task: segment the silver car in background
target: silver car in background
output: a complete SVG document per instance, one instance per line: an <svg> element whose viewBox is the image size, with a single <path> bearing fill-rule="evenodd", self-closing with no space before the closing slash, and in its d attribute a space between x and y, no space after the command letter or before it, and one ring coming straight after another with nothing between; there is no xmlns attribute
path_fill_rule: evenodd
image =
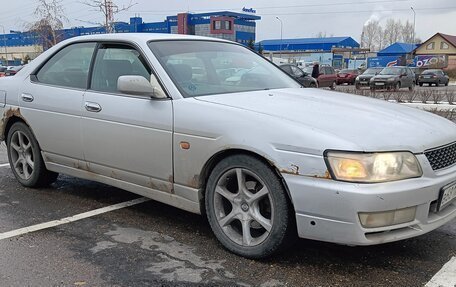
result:
<svg viewBox="0 0 456 287"><path fill-rule="evenodd" d="M0 79L0 140L6 141L10 165L18 181L24 186L35 187L51 184L60 173L109 184L191 212L205 214L215 235L225 248L237 254L251 258L262 258L274 254L296 236L347 245L370 245L395 241L424 234L454 219L456 215L456 124L432 114L374 99L314 89L306 89L278 68L240 44L205 37L151 34L116 34L78 37L63 42L45 52L13 77ZM237 78L231 77L232 71L244 71Z"/></svg>

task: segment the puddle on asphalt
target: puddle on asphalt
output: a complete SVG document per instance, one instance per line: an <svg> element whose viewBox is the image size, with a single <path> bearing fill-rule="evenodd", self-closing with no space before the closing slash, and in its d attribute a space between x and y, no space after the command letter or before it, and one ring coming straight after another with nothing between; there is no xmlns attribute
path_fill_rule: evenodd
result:
<svg viewBox="0 0 456 287"><path fill-rule="evenodd" d="M105 249L117 247L113 244L122 243L126 244L139 243L142 249L153 251L157 255L153 257L153 261L146 270L166 281L175 282L205 283L212 282L236 282L237 285L248 286L248 284L244 284L235 280L235 275L225 269L223 264L226 260L206 260L199 256L195 252L195 248L177 241L172 237L152 231L148 231L132 228L126 228L117 227L104 235L110 236L113 242L106 241L98 242L96 246L90 250L95 253Z"/></svg>

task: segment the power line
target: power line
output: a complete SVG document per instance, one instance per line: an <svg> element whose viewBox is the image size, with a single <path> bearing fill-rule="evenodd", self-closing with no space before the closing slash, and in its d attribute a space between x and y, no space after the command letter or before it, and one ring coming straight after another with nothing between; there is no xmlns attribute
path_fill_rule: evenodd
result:
<svg viewBox="0 0 456 287"><path fill-rule="evenodd" d="M337 14L344 14L363 13L384 12L398 12L409 11L409 9L373 9L371 10L359 10L341 11L337 11L315 12L300 12L278 13L261 13L261 16L266 16L287 15L316 15ZM456 9L456 6L449 6L447 7L442 7L414 8L414 9L418 11L425 10L425 11L434 10L441 10Z"/></svg>

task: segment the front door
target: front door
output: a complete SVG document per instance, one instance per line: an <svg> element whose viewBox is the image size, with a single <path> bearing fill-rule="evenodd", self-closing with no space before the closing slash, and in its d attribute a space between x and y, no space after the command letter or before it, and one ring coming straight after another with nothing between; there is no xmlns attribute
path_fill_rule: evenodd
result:
<svg viewBox="0 0 456 287"><path fill-rule="evenodd" d="M134 47L123 44L111 44L107 43L100 46L96 53L96 57L93 69L90 89L85 93L83 102L82 127L85 160L88 164L85 168L89 171L103 175L112 179L127 182L165 192L171 192L173 179L172 156L172 129L173 125L172 104L171 99L155 100L148 97L138 97L120 93L117 89L117 79L123 75L140 75L150 79L151 70L142 56Z"/></svg>

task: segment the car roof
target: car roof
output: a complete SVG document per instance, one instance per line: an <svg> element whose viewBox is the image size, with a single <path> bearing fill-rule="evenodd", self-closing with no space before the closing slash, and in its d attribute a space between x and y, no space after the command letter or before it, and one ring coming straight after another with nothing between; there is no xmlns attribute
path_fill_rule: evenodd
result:
<svg viewBox="0 0 456 287"><path fill-rule="evenodd" d="M223 42L227 42L234 43L231 41L210 37L197 36L191 35L172 34L158 33L116 33L112 34L102 34L79 36L68 39L64 41L68 43L82 41L110 41L114 40L123 41L127 40L128 41L145 42L157 40L201 40Z"/></svg>

